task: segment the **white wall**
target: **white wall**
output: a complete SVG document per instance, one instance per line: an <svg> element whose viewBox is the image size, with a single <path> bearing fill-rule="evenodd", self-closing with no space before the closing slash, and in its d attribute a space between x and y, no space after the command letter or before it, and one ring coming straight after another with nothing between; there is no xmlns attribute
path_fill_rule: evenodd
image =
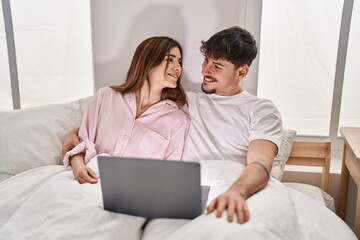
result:
<svg viewBox="0 0 360 240"><path fill-rule="evenodd" d="M202 82L201 71L201 65L203 58L199 50L201 40L206 40L213 34L218 31L231 26L239 25L240 9L241 1L237 0L228 0L224 1L212 0L185 0L181 1L169 0L154 0L148 1L138 0L130 1L114 0L106 0L98 1L92 0L91 5L93 50L95 91L101 87L122 82L125 76L135 49L138 44L143 40L151 36L160 35L164 35L172 37L179 41L183 47L183 62L184 66L183 83L184 87L189 90L198 91Z"/></svg>

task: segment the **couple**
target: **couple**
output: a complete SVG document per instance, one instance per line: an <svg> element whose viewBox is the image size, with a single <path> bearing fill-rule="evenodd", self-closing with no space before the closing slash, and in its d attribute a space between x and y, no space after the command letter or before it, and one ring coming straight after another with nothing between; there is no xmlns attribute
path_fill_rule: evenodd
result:
<svg viewBox="0 0 360 240"><path fill-rule="evenodd" d="M241 80L247 75L250 66L257 54L256 42L249 32L239 27L231 27L215 34L206 41L202 41L200 49L204 57L202 68L203 81L202 86L203 93L184 92L180 82L182 70L182 48L178 42L168 37L153 37L145 40L137 47L125 80L122 85L102 88L92 97L85 112L80 128L68 134L63 142L64 166L72 169L76 180L82 183L96 183L98 177L86 163L94 156L101 153L120 156L156 158L189 161L196 161L210 159L219 159L236 161L247 166L238 178L226 191L215 198L207 207L207 213L215 212L216 217L221 217L226 211L228 222L236 221L241 224L247 222L250 216L246 202L246 199L267 185L273 161L281 141L282 125L280 113L271 101L260 99L250 94L240 86Z"/></svg>

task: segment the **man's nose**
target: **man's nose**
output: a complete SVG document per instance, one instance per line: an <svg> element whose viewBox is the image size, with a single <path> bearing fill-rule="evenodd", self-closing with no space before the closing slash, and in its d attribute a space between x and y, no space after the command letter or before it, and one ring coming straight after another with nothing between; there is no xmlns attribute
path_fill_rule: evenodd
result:
<svg viewBox="0 0 360 240"><path fill-rule="evenodd" d="M206 74L210 73L210 68L209 64L205 63L202 65L202 73L203 75Z"/></svg>

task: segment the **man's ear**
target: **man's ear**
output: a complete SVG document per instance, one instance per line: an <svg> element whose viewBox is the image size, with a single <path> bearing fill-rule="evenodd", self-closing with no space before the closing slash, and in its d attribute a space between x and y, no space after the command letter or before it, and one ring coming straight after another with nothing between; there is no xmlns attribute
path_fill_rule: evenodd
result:
<svg viewBox="0 0 360 240"><path fill-rule="evenodd" d="M249 67L248 65L244 65L238 68L238 77L244 78L247 74L249 71Z"/></svg>

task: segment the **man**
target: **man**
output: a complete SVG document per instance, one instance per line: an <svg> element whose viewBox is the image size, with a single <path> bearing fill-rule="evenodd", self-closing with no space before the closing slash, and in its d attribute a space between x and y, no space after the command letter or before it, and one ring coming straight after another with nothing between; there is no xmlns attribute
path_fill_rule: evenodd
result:
<svg viewBox="0 0 360 240"><path fill-rule="evenodd" d="M265 186L269 179L269 174L281 140L282 125L280 113L270 101L260 99L250 94L241 87L240 83L249 71L250 66L257 53L256 41L249 32L239 27L234 27L218 32L207 41L203 41L200 49L205 58L201 68L203 77L202 90L205 94L188 92L189 107L187 111L191 118L191 124L183 158L185 160L195 160L218 159L237 161L247 166L239 177L228 190L213 200L207 208L208 214L216 210L216 216L220 217L226 209L228 221L232 222L235 214L239 223L243 223L249 220L249 213L245 200Z"/></svg>
<svg viewBox="0 0 360 240"><path fill-rule="evenodd" d="M227 210L227 218L230 223L236 218L238 223L243 223L249 220L249 214L246 199L267 185L273 161L277 153L281 139L282 125L280 113L271 101L260 99L250 94L242 88L240 83L249 71L252 62L257 54L256 42L249 32L239 27L231 27L215 34L208 41L203 41L200 49L205 58L202 67L203 82L202 87L203 93L188 92L189 107L185 109L191 117L191 125L183 156L184 161L196 161L210 159L219 159L236 161L246 165L245 169L234 183L227 190L212 201L207 208L207 213L216 212L216 217L220 217ZM68 150L79 142L74 132L66 137L64 144L64 151Z"/></svg>

